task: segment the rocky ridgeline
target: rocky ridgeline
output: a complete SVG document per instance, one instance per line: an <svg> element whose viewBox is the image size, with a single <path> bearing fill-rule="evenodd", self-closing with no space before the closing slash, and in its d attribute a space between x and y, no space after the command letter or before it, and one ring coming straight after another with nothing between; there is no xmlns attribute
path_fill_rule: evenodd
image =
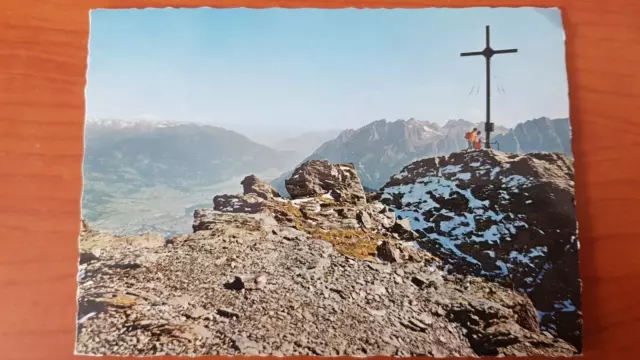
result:
<svg viewBox="0 0 640 360"><path fill-rule="evenodd" d="M410 164L383 186L378 197L385 204L395 209L400 217L410 220L414 231L420 235L419 246L443 260L447 272L485 277L511 287L530 298L538 311L543 328L580 348L582 343L581 285L578 264L578 251L577 228L574 195L574 175L573 160L566 155L553 153L507 154L490 150L454 153L449 156L425 159Z"/></svg>
<svg viewBox="0 0 640 360"><path fill-rule="evenodd" d="M353 165L334 165L324 161L311 161L301 165L286 183L293 200L284 199L269 185L252 176L243 179L244 194L215 196L213 209L195 210L193 233L175 237L163 244L153 235L121 237L92 231L85 222L80 236L79 311L77 353L97 355L201 355L205 354L363 356L429 356L524 355L569 356L577 352L575 347L540 330L535 308L527 297L480 277L446 274L441 269L441 260L415 247L414 240L421 235L411 230L410 220L397 218L393 210L381 203L366 197Z"/></svg>

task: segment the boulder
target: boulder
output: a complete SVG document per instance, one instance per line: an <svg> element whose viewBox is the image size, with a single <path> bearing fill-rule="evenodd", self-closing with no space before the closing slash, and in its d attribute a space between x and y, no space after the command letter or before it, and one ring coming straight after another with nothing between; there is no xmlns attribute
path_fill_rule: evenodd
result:
<svg viewBox="0 0 640 360"><path fill-rule="evenodd" d="M82 265L90 262L93 261L99 260L99 257L95 252L91 251L82 251L81 249L79 259L79 264Z"/></svg>
<svg viewBox="0 0 640 360"><path fill-rule="evenodd" d="M274 198L280 198L281 196L279 192L275 188L269 184L261 180L254 175L250 175L241 180L241 185L243 185L244 194L255 194L259 197L265 200L269 200Z"/></svg>
<svg viewBox="0 0 640 360"><path fill-rule="evenodd" d="M405 219L397 219L391 228L391 231L397 234L401 239L406 240L415 240L419 238L419 235L415 232L412 229L411 223L409 219L403 218Z"/></svg>
<svg viewBox="0 0 640 360"><path fill-rule="evenodd" d="M93 230L90 225L86 219L82 219L81 222L81 233L89 232Z"/></svg>
<svg viewBox="0 0 640 360"><path fill-rule="evenodd" d="M211 231L218 232L220 236L227 234L235 236L241 234L243 229L248 231L262 228L266 229L271 226L271 222L275 221L271 216L265 213L251 213L229 212L222 212L209 209L197 209L194 213L194 220L192 225L194 233L202 231L206 232ZM187 241L185 239L181 239L175 243ZM206 233L202 235L206 238Z"/></svg>
<svg viewBox="0 0 640 360"><path fill-rule="evenodd" d="M138 248L142 249L146 248L163 247L165 244L165 238L163 234L153 232L131 235L115 235L111 233L98 231L91 228L87 221L83 219L79 240L79 244L81 255L80 262L84 263L92 260L93 256L88 253L95 255L103 248L126 247Z"/></svg>
<svg viewBox="0 0 640 360"><path fill-rule="evenodd" d="M391 245L390 241L383 241L376 249L377 255L381 260L392 263L402 262L402 260L399 249Z"/></svg>
<svg viewBox="0 0 640 360"><path fill-rule="evenodd" d="M366 204L366 195L356 171L352 164L332 164L328 161L324 160L310 160L297 167L291 177L284 182L287 190L293 199L323 196L330 193L331 197L338 202L360 205Z"/></svg>
<svg viewBox="0 0 640 360"><path fill-rule="evenodd" d="M238 213L258 213L264 210L264 200L255 193L250 193L246 195L216 195L213 199L213 209L216 211Z"/></svg>
<svg viewBox="0 0 640 360"><path fill-rule="evenodd" d="M413 247L412 243L389 240L384 240L376 247L376 254L379 259L391 263L401 263L405 262L424 263L424 262L431 263L440 264L441 260L433 256L427 252Z"/></svg>

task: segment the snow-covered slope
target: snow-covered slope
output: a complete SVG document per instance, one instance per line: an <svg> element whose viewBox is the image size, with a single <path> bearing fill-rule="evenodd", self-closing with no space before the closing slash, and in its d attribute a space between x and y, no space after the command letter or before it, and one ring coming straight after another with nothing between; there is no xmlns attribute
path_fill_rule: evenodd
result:
<svg viewBox="0 0 640 360"><path fill-rule="evenodd" d="M573 161L569 156L554 153L508 154L489 150L454 153L447 157L428 158L410 164L383 186L381 200L396 210L397 215L410 220L412 227L421 237L420 246L444 260L447 269L452 272L483 276L508 285L530 297L539 311L545 328L579 347L581 328L577 324L580 319L580 284L578 268L578 246L574 196Z"/></svg>

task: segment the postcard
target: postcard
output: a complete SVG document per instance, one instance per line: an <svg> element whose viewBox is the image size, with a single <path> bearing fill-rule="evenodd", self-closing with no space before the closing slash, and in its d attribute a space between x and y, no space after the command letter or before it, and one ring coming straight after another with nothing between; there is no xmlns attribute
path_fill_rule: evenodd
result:
<svg viewBox="0 0 640 360"><path fill-rule="evenodd" d="M91 10L87 79L82 211L79 239L76 354L122 356L199 355L458 357L481 356L576 356L582 353L582 319L577 226L564 32L559 9L536 8L394 9L165 9Z"/></svg>

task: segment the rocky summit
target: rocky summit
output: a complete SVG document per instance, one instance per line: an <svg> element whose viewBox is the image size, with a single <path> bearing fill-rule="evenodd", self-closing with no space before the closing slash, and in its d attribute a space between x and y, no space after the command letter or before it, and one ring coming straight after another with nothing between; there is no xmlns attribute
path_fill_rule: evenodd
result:
<svg viewBox="0 0 640 360"><path fill-rule="evenodd" d="M568 341L580 349L582 345L581 285L578 264L578 244L574 194L574 176L573 159L564 154L554 153L507 154L491 150L452 153L449 157L438 157L419 160L407 166L382 187L379 197L382 202L396 210L398 216L411 221L413 230L421 236L420 246L442 260L447 272L485 277L525 294L531 299L541 318L542 328Z"/></svg>
<svg viewBox="0 0 640 360"><path fill-rule="evenodd" d="M332 164L326 160L309 160L297 168L289 179L285 180L285 186L292 199L323 195L330 192L330 196L344 203L362 204L366 202L366 196L362 185L353 164Z"/></svg>
<svg viewBox="0 0 640 360"><path fill-rule="evenodd" d="M81 258L79 276L77 353L91 355L225 355L418 356L570 356L578 352L574 346L540 329L536 309L528 297L486 278L461 274L446 274L443 260L415 244L421 233L412 230L410 219L398 218L391 207L364 194L352 166L313 161L301 164L288 183L294 199L283 199L256 178L244 179L244 194L216 196L212 208L195 210L192 232L158 243L153 235L124 238L94 231L84 222L80 237Z"/></svg>

